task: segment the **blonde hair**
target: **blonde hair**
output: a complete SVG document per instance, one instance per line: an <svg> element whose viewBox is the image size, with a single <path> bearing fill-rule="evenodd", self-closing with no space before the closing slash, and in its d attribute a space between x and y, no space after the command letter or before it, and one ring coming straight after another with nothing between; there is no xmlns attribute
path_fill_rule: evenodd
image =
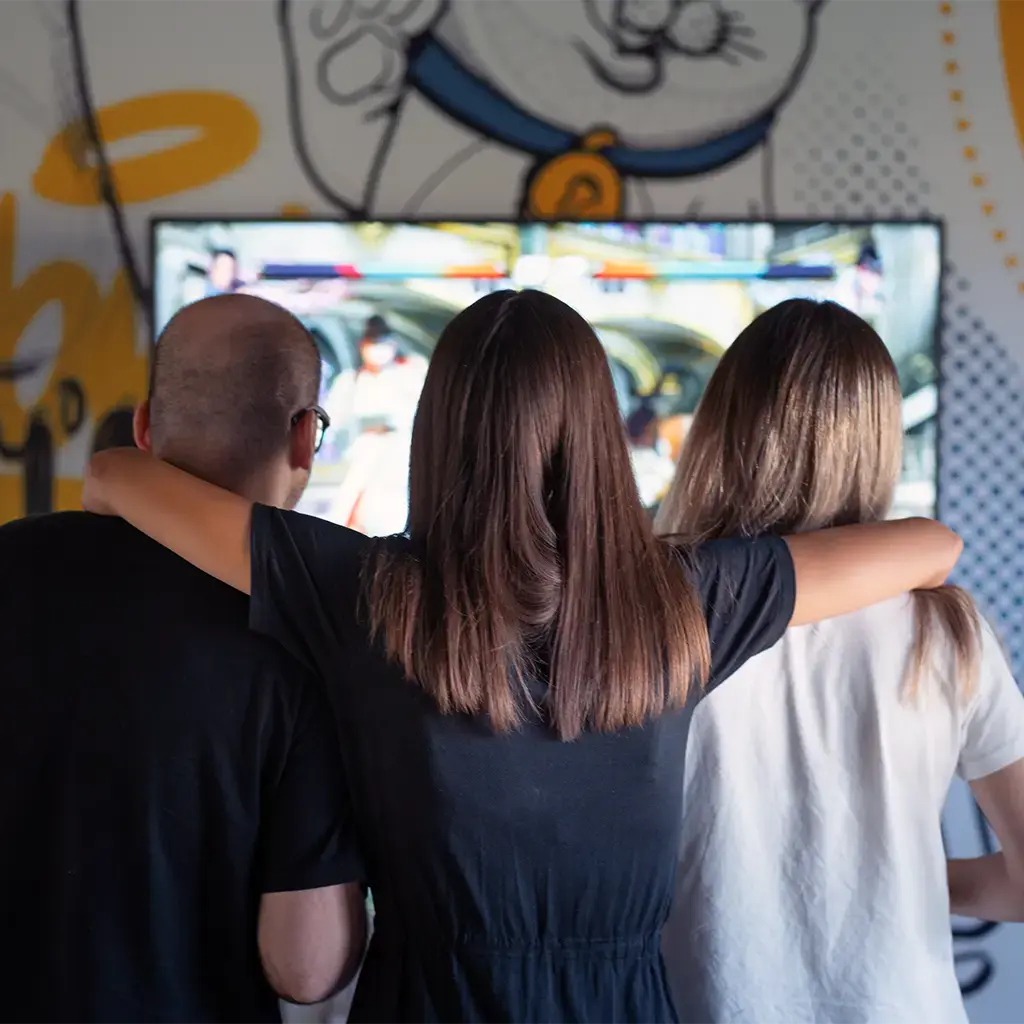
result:
<svg viewBox="0 0 1024 1024"><path fill-rule="evenodd" d="M901 389L893 360L879 336L864 320L835 303L797 299L784 302L758 316L727 350L710 381L690 427L671 488L662 503L655 522L657 531L688 545L725 536L785 535L884 519L892 503L902 461ZM980 657L980 619L972 598L957 586L914 592L915 639L905 678L905 695L915 698L921 676L930 663L938 628L951 643L959 691L966 699L974 690Z"/></svg>

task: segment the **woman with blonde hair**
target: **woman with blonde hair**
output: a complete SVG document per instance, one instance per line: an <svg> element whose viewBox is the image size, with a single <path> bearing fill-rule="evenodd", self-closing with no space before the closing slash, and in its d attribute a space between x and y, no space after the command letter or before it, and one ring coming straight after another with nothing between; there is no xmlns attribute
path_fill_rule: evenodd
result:
<svg viewBox="0 0 1024 1024"><path fill-rule="evenodd" d="M335 702L353 825L375 901L375 928L349 1019L355 1021L675 1021L658 942L671 900L682 807L683 756L690 714L702 690L778 639L787 626L847 612L909 589L941 583L959 555L960 541L940 524L924 520L855 526L810 535L720 541L686 556L656 537L639 499L607 359L591 327L566 304L540 292L495 292L458 314L441 335L430 364L413 427L408 529L403 535L380 539L230 495L140 451L95 455L86 482L86 502L94 511L115 512L204 570L251 596L251 626L275 638L318 673ZM306 478L315 447L315 391L281 423L273 468L289 486ZM307 345L300 328L281 331L276 344Z"/></svg>
<svg viewBox="0 0 1024 1024"><path fill-rule="evenodd" d="M941 814L954 773L967 779L1002 843L1003 855L949 865L955 913L1020 917L1024 900L1024 705L995 637L965 592L945 585L787 632L699 705L693 717L685 767L683 836L675 902L664 937L664 954L683 1021L794 1024L798 1022L967 1022L954 968ZM688 547L727 537L793 535L886 518L901 469L901 390L895 366L883 342L865 321L834 303L792 299L762 314L734 341L716 370L695 415L672 486L659 511L655 529Z"/></svg>

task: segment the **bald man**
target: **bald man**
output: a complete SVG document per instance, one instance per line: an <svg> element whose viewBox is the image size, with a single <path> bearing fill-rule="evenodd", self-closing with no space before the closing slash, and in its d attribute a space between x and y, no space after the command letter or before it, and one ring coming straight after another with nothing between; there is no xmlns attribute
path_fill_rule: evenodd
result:
<svg viewBox="0 0 1024 1024"><path fill-rule="evenodd" d="M0 952L0 995L3 1019L30 1021L276 1021L281 1019L275 991L296 1002L318 1002L348 980L361 956L365 910L336 734L329 704L315 682L268 639L249 632L247 599L174 557L120 520L61 512L0 527L0 640L5 658L0 680L0 917L6 939ZM313 340L292 314L257 297L232 295L205 299L182 310L170 321L156 347L149 399L135 412L135 442L156 455L256 501L291 507L303 492L325 418L316 405L321 363Z"/></svg>

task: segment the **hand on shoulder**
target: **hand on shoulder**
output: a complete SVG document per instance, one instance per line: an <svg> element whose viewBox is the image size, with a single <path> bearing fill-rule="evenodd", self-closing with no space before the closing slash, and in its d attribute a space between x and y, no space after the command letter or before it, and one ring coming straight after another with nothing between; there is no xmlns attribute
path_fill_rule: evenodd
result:
<svg viewBox="0 0 1024 1024"><path fill-rule="evenodd" d="M117 515L110 501L111 483L118 479L141 461L152 460L152 456L136 448L117 448L104 450L93 455L89 461L84 474L82 500L83 508L87 511L102 515Z"/></svg>

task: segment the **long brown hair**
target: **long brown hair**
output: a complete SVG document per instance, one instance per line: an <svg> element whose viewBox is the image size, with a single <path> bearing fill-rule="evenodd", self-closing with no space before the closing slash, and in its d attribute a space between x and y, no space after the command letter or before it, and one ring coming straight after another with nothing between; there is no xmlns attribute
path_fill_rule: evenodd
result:
<svg viewBox="0 0 1024 1024"><path fill-rule="evenodd" d="M530 701L526 684L535 672L548 679L543 712L561 739L573 739L588 727L604 731L637 724L684 700L691 684L706 679L710 660L706 619L697 595L670 544L656 538L639 499L605 352L587 322L563 302L545 293L501 291L483 298L456 316L441 335L430 363L412 431L408 547L380 541L366 569L370 626L392 659L434 698L443 713L486 714L497 731L515 728Z"/></svg>
<svg viewBox="0 0 1024 1024"><path fill-rule="evenodd" d="M708 385L685 441L674 481L657 514L656 530L690 544L721 536L796 533L883 519L890 509L900 471L902 451L901 391L896 368L882 340L864 320L835 303L796 299L781 303L757 317L727 350ZM969 695L975 684L980 654L980 621L972 598L957 586L915 592L915 638L904 691L912 697L929 661L937 626L951 641L961 693Z"/></svg>

